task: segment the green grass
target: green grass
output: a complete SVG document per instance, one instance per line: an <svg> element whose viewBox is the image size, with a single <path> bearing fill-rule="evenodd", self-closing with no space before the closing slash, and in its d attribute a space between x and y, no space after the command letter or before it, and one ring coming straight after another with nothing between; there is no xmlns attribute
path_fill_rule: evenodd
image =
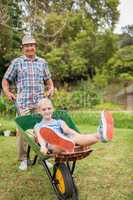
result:
<svg viewBox="0 0 133 200"><path fill-rule="evenodd" d="M133 129L116 129L114 138L113 142L104 144L97 144L93 146L94 151L90 156L77 162L77 165L74 174L75 178L75 182L78 188L79 192L79 200L132 200L133 198L133 170L132 172L133 164ZM18 169L18 162L16 156L16 137L2 137L1 135L0 140L0 200L52 200L56 199L54 193L50 184L47 176L42 166L38 164L31 168L31 167L25 172L20 172ZM96 127L91 127L81 124L80 128L82 132L87 132L88 129L90 133L96 131Z"/></svg>

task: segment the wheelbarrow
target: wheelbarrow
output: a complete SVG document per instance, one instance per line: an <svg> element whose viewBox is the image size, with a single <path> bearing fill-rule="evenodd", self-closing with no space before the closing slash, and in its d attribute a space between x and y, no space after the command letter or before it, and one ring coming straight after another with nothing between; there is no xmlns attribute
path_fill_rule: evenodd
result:
<svg viewBox="0 0 133 200"><path fill-rule="evenodd" d="M87 146L83 147L79 146L75 146L74 152L72 153L67 153L63 152L58 154L53 154L52 152L45 155L40 152L40 148L39 144L36 143L35 138L31 132L29 131L34 127L36 123L40 122L42 118L41 115L37 114L31 114L33 115L22 116L16 117L15 121L19 130L22 134L27 143L28 143L27 156L28 163L31 165L35 165L35 164L38 158L40 161L49 178L51 184L54 190L58 200L65 200L69 199L74 200L78 200L78 192L77 188L75 184L73 175L76 164L76 161L84 158L89 155L93 151ZM70 116L67 111L62 110L58 110L53 113L53 118L57 119L61 119L65 121L69 127L79 132L79 131L75 124ZM54 163L52 173L48 166L46 160L50 158L54 158ZM31 155L32 153L32 149L35 153L35 155Z"/></svg>

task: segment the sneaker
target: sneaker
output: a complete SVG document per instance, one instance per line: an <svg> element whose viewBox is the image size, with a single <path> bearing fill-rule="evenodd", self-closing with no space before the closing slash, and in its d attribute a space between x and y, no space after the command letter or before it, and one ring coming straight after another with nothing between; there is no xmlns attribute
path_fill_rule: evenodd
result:
<svg viewBox="0 0 133 200"><path fill-rule="evenodd" d="M27 170L27 160L22 160L24 161L21 161L19 168L19 169L25 171L23 170Z"/></svg>
<svg viewBox="0 0 133 200"><path fill-rule="evenodd" d="M44 161L46 162L48 168L52 168L53 166L48 160Z"/></svg>
<svg viewBox="0 0 133 200"><path fill-rule="evenodd" d="M113 136L113 120L112 115L111 113L107 111L103 111L101 114L100 125L98 129L100 135L100 139L102 142L106 142L112 140Z"/></svg>
<svg viewBox="0 0 133 200"><path fill-rule="evenodd" d="M44 140L48 142L49 144L58 146L60 148L66 151L67 152L73 152L74 150L74 143L68 138L56 132L50 128L44 127L40 129L40 134Z"/></svg>

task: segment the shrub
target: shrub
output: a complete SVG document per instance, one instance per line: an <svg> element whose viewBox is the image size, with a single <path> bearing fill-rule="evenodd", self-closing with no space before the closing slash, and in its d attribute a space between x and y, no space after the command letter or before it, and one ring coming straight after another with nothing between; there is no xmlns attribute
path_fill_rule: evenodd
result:
<svg viewBox="0 0 133 200"><path fill-rule="evenodd" d="M97 88L88 81L81 81L81 83L73 88L73 90L71 87L71 91L69 88L65 87L66 88L61 88L58 90L56 90L54 97L53 102L56 108L64 108L69 110L73 110L85 108L89 109L93 108L98 104L101 102L101 97L102 99L101 92L99 92Z"/></svg>
<svg viewBox="0 0 133 200"><path fill-rule="evenodd" d="M0 110L2 115L14 115L15 113L15 108L12 102L8 100L5 96L1 96L0 99Z"/></svg>
<svg viewBox="0 0 133 200"><path fill-rule="evenodd" d="M1 96L0 101L0 111L2 115L5 111L6 110L6 106L3 98Z"/></svg>

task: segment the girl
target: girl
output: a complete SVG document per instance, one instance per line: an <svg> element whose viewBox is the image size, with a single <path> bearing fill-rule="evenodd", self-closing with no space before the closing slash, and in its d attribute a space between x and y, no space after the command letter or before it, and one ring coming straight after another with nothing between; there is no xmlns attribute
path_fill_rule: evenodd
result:
<svg viewBox="0 0 133 200"><path fill-rule="evenodd" d="M102 142L106 142L107 141L112 140L113 132L113 119L111 114L112 113L103 111L101 115L100 125L98 129L98 133L92 134L80 134L74 130L68 127L68 125L62 120L57 120L52 118L53 112L53 107L52 102L47 98L43 98L38 104L38 109L42 116L42 121L36 124L34 128L39 143L41 147L41 151L45 154L49 151L47 150L51 150L55 153L58 153L63 151L68 152L73 152L75 144L77 144L81 146L90 145L94 144L100 141Z"/></svg>

